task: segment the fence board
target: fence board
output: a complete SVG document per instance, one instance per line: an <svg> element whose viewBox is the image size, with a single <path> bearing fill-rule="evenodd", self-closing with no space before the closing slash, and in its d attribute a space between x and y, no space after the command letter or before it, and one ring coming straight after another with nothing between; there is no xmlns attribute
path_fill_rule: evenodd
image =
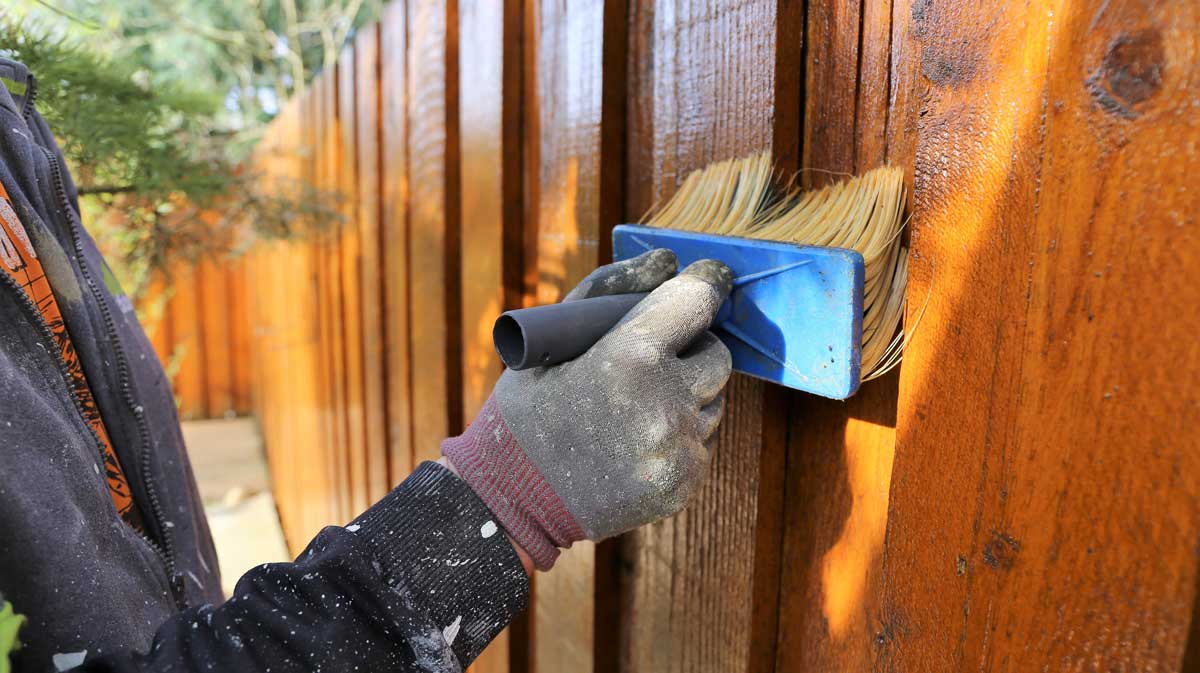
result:
<svg viewBox="0 0 1200 673"><path fill-rule="evenodd" d="M241 417L250 414L254 408L253 393L254 383L257 377L255 373L256 361L252 353L252 318L249 312L248 296L251 286L248 282L247 258L244 254L226 262L224 267L228 276L228 303L230 334L230 362L232 389L232 407L235 414Z"/></svg>
<svg viewBox="0 0 1200 673"><path fill-rule="evenodd" d="M457 174L456 115L452 120L448 103L457 89L448 66L449 36L457 33L457 22L450 32L447 20L455 3L451 0L422 0L408 4L409 40L408 57L409 171L413 196L409 205L409 242L411 320L409 333L412 362L421 364L412 376L412 427L414 463L438 459L440 441L461 427L461 378L458 316L458 205L455 184Z"/></svg>
<svg viewBox="0 0 1200 673"><path fill-rule="evenodd" d="M199 356L197 360L204 369L205 405L201 415L207 417L223 417L233 411L231 328L228 283L228 267L213 260L205 260L197 265L195 273L199 305L198 326L201 335Z"/></svg>
<svg viewBox="0 0 1200 673"><path fill-rule="evenodd" d="M516 237L517 252L511 251L513 230L522 232L520 118L510 112L521 96L520 79L511 76L521 68L519 43L513 29L519 30L521 3L517 0L498 3L487 0L462 0L459 4L459 121L461 144L461 277L463 371L462 410L464 422L469 422L483 406L503 368L492 344L491 327L510 299L511 265L523 263L521 237ZM502 673L509 670L509 631L504 631L489 646L472 667L478 673Z"/></svg>
<svg viewBox="0 0 1200 673"><path fill-rule="evenodd" d="M592 1L567 4L546 0L526 3L526 115L529 224L536 232L536 278L533 290L536 304L555 302L610 254L607 242L616 214L605 217L604 211L620 204L620 180L605 179L607 170L620 169L619 137L602 138L603 126L624 114L617 97L604 95L606 86L622 89L623 69L605 61L606 52L621 53L623 29L620 12L607 12L603 2ZM594 669L595 545L583 541L562 554L553 571L537 578L531 622L534 635L530 663L535 670L568 670L586 672Z"/></svg>
<svg viewBox="0 0 1200 673"><path fill-rule="evenodd" d="M1200 247L1179 214L1197 212L1197 192L1184 188L1196 167L1200 130L1189 110L1197 85L1197 7L1187 3L954 3L914 8L914 29L922 47L921 70L931 86L919 121L910 308L929 301L901 374L897 448L889 515L879 659L885 670L1179 670L1195 598L1200 512L1200 458L1190 437L1197 422L1197 286L1182 274L1155 270L1196 268Z"/></svg>
<svg viewBox="0 0 1200 673"><path fill-rule="evenodd" d="M397 483L413 469L410 346L409 232L408 107L408 77L407 65L408 33L405 3L394 2L385 6L380 29L381 74L380 79L381 119L382 221L384 330L385 337L389 478L389 483Z"/></svg>
<svg viewBox="0 0 1200 673"><path fill-rule="evenodd" d="M366 439L363 314L364 310L361 260L363 244L357 186L359 180L357 152L356 65L353 45L348 45L340 54L337 66L337 108L338 148L340 156L337 184L340 211L346 219L341 228L340 236L342 308L341 316L345 381L345 409L348 475L347 484L349 516L354 516L368 507L368 465Z"/></svg>
<svg viewBox="0 0 1200 673"><path fill-rule="evenodd" d="M190 263L180 264L172 280L173 290L168 309L173 340L173 358L176 368L173 380L173 389L176 393L180 417L185 419L204 418L207 414L206 388L200 303L197 284L197 268Z"/></svg>
<svg viewBox="0 0 1200 673"><path fill-rule="evenodd" d="M786 495L777 668L781 673L835 670L867 670L873 665L876 634L879 629L879 603L889 490L895 445L897 373L865 384L854 398L841 403L798 394L793 396L785 489ZM844 2L826 2L809 6L806 75L804 168L818 169L804 176L808 185L819 186L838 179L837 173L861 173L884 163L888 153L892 2L867 0L861 9ZM891 160L905 167L912 162L898 147L891 152Z"/></svg>
<svg viewBox="0 0 1200 673"><path fill-rule="evenodd" d="M461 46L459 56L460 78L459 98L469 103L460 106L462 194L462 269L463 415L465 419L473 418L486 400L502 368L492 344L491 329L497 315L502 312L505 303L504 262L505 194L503 190L504 153L519 148L519 128L514 124L504 126L504 69L513 65L505 62L504 32L505 15L517 5L474 0L461 0L459 22ZM509 193L508 198L520 198L520 193Z"/></svg>
<svg viewBox="0 0 1200 673"><path fill-rule="evenodd" d="M727 407L708 480L681 515L631 534L623 550L629 565L623 646L627 669L664 671L765 671L773 667L786 406L786 398L751 379L735 375L728 390ZM630 71L631 99L639 101L630 117L629 148L653 148L631 153L629 216L639 216L652 202L669 197L685 173L717 160L777 147L783 160L794 162L799 139L798 111L776 110L776 102L797 101L800 69L799 12L796 7L768 2L749 2L729 7L717 2L634 2L630 41L636 46Z"/></svg>
<svg viewBox="0 0 1200 673"><path fill-rule="evenodd" d="M355 143L357 147L357 180L353 197L358 202L358 224L361 243L360 271L363 366L364 377L363 412L365 427L367 502L373 502L382 497L390 488L387 465L388 444L386 384L387 380L383 307L384 249L380 225L381 219L380 96L379 27L375 25L360 30L355 45Z"/></svg>

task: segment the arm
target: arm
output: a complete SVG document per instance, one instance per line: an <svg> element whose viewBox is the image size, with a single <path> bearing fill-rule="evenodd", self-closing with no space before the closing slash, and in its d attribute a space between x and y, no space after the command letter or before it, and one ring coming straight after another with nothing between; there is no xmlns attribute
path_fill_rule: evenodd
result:
<svg viewBox="0 0 1200 673"><path fill-rule="evenodd" d="M599 268L564 300L615 293L654 291L584 356L552 368L504 373L484 409L462 436L444 441L442 462L422 464L404 483L345 528L327 527L294 563L264 565L242 576L229 602L188 610L159 627L149 654L105 653L88 660L80 670L111 673L229 671L459 671L526 605L530 569L549 570L560 548L584 538L599 540L677 512L707 470L708 444L722 413L722 389L731 372L728 350L706 330L729 290L729 271L715 262L699 262L674 278L675 258L667 251L654 251L634 260Z"/></svg>
<svg viewBox="0 0 1200 673"><path fill-rule="evenodd" d="M425 462L402 484L346 527L329 527L321 532L295 562L260 566L240 578L233 596L219 607L205 606L185 611L159 628L148 654L113 653L89 659L80 670L121 672L264 671L459 671L526 605L529 582L515 551L503 535L497 535L493 517L468 486L442 465Z"/></svg>

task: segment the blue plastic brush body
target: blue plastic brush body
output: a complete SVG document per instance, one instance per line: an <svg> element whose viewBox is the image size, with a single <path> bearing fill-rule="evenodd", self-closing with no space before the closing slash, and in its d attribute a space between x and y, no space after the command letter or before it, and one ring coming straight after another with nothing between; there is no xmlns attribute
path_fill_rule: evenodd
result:
<svg viewBox="0 0 1200 673"><path fill-rule="evenodd" d="M628 259L654 248L670 248L677 256L680 268L700 259L718 259L733 271L735 278L731 295L717 316L713 330L731 350L735 370L764 380L830 398L845 399L855 393L861 379L861 358L864 268L862 255L852 250L807 246L622 224L613 231L613 259Z"/></svg>

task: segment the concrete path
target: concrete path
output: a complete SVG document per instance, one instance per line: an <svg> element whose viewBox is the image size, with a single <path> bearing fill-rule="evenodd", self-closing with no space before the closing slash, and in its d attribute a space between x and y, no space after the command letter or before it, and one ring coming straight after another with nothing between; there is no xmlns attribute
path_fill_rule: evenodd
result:
<svg viewBox="0 0 1200 673"><path fill-rule="evenodd" d="M256 421L252 417L227 420L190 421L182 423L185 438L218 553L225 594L230 596L237 580L245 571L260 564L290 560L270 488L269 475Z"/></svg>

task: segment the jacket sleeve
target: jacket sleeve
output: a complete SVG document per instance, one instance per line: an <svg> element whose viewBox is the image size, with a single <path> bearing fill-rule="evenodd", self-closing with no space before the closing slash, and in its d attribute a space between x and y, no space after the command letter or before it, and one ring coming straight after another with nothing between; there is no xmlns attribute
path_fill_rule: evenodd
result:
<svg viewBox="0 0 1200 673"><path fill-rule="evenodd" d="M295 562L263 565L242 576L232 597L221 605L188 609L159 627L149 653L108 653L85 662L80 671L135 673L248 672L458 671L466 667L504 626L527 605L528 581L517 555L489 511L468 486L441 465L426 462L392 492L346 527L329 527L321 532Z"/></svg>

